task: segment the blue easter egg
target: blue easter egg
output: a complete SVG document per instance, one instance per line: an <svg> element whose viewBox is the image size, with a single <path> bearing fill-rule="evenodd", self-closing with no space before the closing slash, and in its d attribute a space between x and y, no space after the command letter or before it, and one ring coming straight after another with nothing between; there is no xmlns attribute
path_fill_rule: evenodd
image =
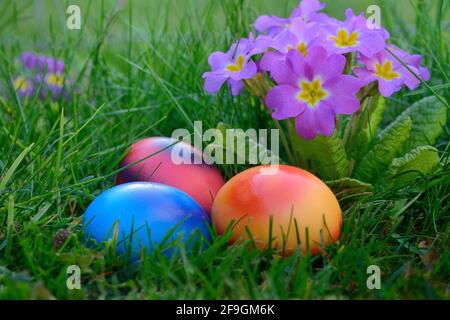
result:
<svg viewBox="0 0 450 320"><path fill-rule="evenodd" d="M200 206L187 194L175 188L161 184L148 182L133 182L116 186L100 194L89 206L83 218L83 224L85 228L88 241L94 240L97 244L113 238L115 224L118 223L117 242L117 254L124 254L131 251L131 257L136 258L140 256L142 246L148 253L165 238L169 231L174 231L170 239L181 237L186 244L191 235L198 236L203 234L204 240L210 240L210 234L209 230L210 218ZM167 250L165 254L170 254L172 250Z"/></svg>

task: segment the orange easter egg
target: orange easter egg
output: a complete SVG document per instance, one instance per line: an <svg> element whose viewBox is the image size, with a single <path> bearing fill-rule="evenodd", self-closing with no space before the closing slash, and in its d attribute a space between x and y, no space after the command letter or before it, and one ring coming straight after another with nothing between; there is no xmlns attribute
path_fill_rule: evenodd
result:
<svg viewBox="0 0 450 320"><path fill-rule="evenodd" d="M258 248L268 248L270 235L272 233L272 248L280 249L289 254L299 246L305 253L308 247L311 254L319 253L322 246L326 246L338 240L341 231L342 219L342 211L335 196L325 183L311 173L295 167L284 165L277 166L258 166L244 171L235 176L226 183L217 194L212 207L212 219L219 233L223 234L229 225L234 221L231 242L248 239L247 227Z"/></svg>

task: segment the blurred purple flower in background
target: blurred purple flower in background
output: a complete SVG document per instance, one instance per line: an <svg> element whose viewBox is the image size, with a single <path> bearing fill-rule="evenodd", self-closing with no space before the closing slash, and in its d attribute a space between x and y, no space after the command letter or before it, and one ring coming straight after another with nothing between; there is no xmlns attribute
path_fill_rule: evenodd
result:
<svg viewBox="0 0 450 320"><path fill-rule="evenodd" d="M22 75L15 77L14 84L14 89L18 91L21 96L28 97L32 95L34 90L40 88L39 97L43 100L50 96L54 101L63 95L65 85L68 83L64 76L64 63L62 60L43 55L39 55L33 52L27 51L20 56L20 60L23 67Z"/></svg>
<svg viewBox="0 0 450 320"><path fill-rule="evenodd" d="M34 86L33 82L27 79L23 76L18 76L13 79L13 85L14 89L18 92L20 96L25 97L29 97L33 94Z"/></svg>
<svg viewBox="0 0 450 320"><path fill-rule="evenodd" d="M21 61L24 67L31 70L35 69L37 64L37 56L32 52L23 52L21 56Z"/></svg>
<svg viewBox="0 0 450 320"><path fill-rule="evenodd" d="M54 73L50 73L45 76L45 84L46 82L48 88L52 93L53 97L58 97L63 89L64 83L64 78L62 74Z"/></svg>
<svg viewBox="0 0 450 320"><path fill-rule="evenodd" d="M29 51L22 54L20 59L23 65L26 69L36 71L36 69L41 72L62 74L64 70L64 63L63 61L49 56L39 55Z"/></svg>

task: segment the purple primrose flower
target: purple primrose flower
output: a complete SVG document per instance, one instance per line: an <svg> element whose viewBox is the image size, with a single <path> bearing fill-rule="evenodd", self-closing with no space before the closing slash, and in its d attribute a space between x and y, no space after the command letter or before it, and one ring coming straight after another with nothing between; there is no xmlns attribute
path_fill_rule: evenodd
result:
<svg viewBox="0 0 450 320"><path fill-rule="evenodd" d="M324 21L328 18L325 14L317 12L326 7L326 4L322 4L317 0L302 0L298 7L294 9L289 18L282 18L275 16L269 16L265 15L261 16L256 20L255 24L255 28L257 31L262 33L265 32L270 36L275 36L289 29L293 21L299 19L307 23L312 22L319 22Z"/></svg>
<svg viewBox="0 0 450 320"><path fill-rule="evenodd" d="M36 68L37 62L37 55L32 52L23 52L21 56L21 61L23 65L26 69L30 69L32 70Z"/></svg>
<svg viewBox="0 0 450 320"><path fill-rule="evenodd" d="M384 97L388 97L401 89L404 84L411 90L415 89L420 83L420 81L392 55L388 51L384 50L376 54L374 57L370 58L363 55L360 56L360 61L364 64L365 68L354 68L353 71L361 80L365 85L373 81L377 81L379 90ZM417 55L411 55L395 47L390 47L395 55L406 64L413 72L422 77L424 81L429 80L429 72L427 69L420 66L421 57Z"/></svg>
<svg viewBox="0 0 450 320"><path fill-rule="evenodd" d="M430 77L430 71L426 68L421 66L422 58L420 55L411 54L402 50L394 45L389 45L388 48L390 50L402 61L416 74L420 76L424 81L429 81ZM410 84L412 85L406 85L410 88L415 86L415 81Z"/></svg>
<svg viewBox="0 0 450 320"><path fill-rule="evenodd" d="M290 50L285 61L276 61L272 67L272 76L277 85L270 90L266 99L267 106L273 111L272 117L279 120L294 117L297 131L303 139L312 139L318 135L331 136L335 128L335 114L352 114L359 109L360 103L355 95L361 87L360 80L350 75L342 75L347 60L344 56L337 54L328 55L324 48L319 46L312 49L310 53L305 57L297 50Z"/></svg>
<svg viewBox="0 0 450 320"><path fill-rule="evenodd" d="M261 69L265 71L270 71L272 64L276 61L285 59L288 52L293 49L297 50L305 56L306 56L311 48L322 43L321 30L317 24L307 24L301 20L295 20L288 32L284 33L272 40L270 46L273 50L267 51L262 57L260 65Z"/></svg>
<svg viewBox="0 0 450 320"><path fill-rule="evenodd" d="M351 9L346 9L346 21L336 21L323 27L326 33L325 42L327 50L331 53L338 53L343 54L351 52L359 52L367 56L371 56L383 50L386 44L386 40L389 36L384 29L370 29L367 25L367 21L362 13L356 17Z"/></svg>
<svg viewBox="0 0 450 320"><path fill-rule="evenodd" d="M13 85L14 89L18 92L20 96L25 97L29 97L33 94L34 86L33 82L23 76L18 76L13 79Z"/></svg>
<svg viewBox="0 0 450 320"><path fill-rule="evenodd" d="M357 94L362 87L376 82L379 93L387 98L405 86L412 90L420 84L419 77L426 81L430 78L429 70L421 65L422 60L421 56L408 53L388 43L390 35L384 28L369 23L362 13L356 16L352 9L347 9L345 21L341 21L328 16L320 11L327 6L318 0L303 0L288 18L264 15L258 18L255 23L256 31L266 34L255 38L251 35L232 45L228 52L215 52L210 55L208 61L212 70L203 74L205 91L212 93L217 93L226 81L231 90L232 95L238 95L246 83L250 93L265 100L267 107L272 110L272 117L278 120L294 118L297 132L303 139L313 139L318 135L331 136L335 130L336 114L353 114L360 109L360 101ZM349 57L348 53L354 55L359 66ZM379 94L371 90L367 90L368 94Z"/></svg>
<svg viewBox="0 0 450 320"><path fill-rule="evenodd" d="M212 69L212 72L206 72L202 75L205 80L204 86L206 91L210 93L217 93L220 89L224 82L228 82L233 96L238 95L244 86L242 80L253 78L256 74L258 70L256 63L251 59L254 55L262 53L267 47L270 39L264 36L260 36L255 39L251 33L249 38L242 38L238 43L234 43L226 53L222 52L215 52L210 55L208 61Z"/></svg>
<svg viewBox="0 0 450 320"><path fill-rule="evenodd" d="M39 96L42 100L49 96L55 100L63 94L64 85L68 83L64 76L64 63L62 60L51 57L50 56L38 55L32 52L25 52L20 55L20 60L23 66L24 71L23 75L18 76L14 79L13 84L14 88L19 92L21 96L31 96L34 90L41 87L41 82L43 85Z"/></svg>

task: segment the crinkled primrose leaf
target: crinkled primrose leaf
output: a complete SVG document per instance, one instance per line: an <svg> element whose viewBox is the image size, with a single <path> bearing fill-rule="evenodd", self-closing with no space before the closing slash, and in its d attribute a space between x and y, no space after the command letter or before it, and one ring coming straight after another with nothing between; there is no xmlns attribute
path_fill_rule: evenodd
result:
<svg viewBox="0 0 450 320"><path fill-rule="evenodd" d="M391 163L387 172L389 179L388 183L392 185L399 186L409 183L418 177L431 173L439 164L439 159L438 150L431 146L421 146L414 149L405 155L395 159Z"/></svg>
<svg viewBox="0 0 450 320"><path fill-rule="evenodd" d="M405 143L402 149L403 154L419 146L434 145L437 139L442 132L447 120L447 109L434 95L420 100L415 103L401 114L399 115L398 119L412 118L412 126L409 139Z"/></svg>
<svg viewBox="0 0 450 320"><path fill-rule="evenodd" d="M338 180L327 181L326 183L333 191L339 201L339 202L344 209L349 207L358 202L362 202L373 194L373 187L371 184L365 183L356 179L349 178L336 179Z"/></svg>
<svg viewBox="0 0 450 320"><path fill-rule="evenodd" d="M380 134L375 144L363 158L358 165L355 172L355 177L366 182L373 182L379 179L386 170L393 159L399 155L404 143L408 140L412 125L412 120L408 117L404 118L398 118L385 129Z"/></svg>
<svg viewBox="0 0 450 320"><path fill-rule="evenodd" d="M331 137L319 136L312 140L304 140L294 132L292 129L290 135L294 151L299 162L299 166L317 174L321 178L325 180L332 180L342 178L348 176L350 164L341 139L336 130Z"/></svg>

